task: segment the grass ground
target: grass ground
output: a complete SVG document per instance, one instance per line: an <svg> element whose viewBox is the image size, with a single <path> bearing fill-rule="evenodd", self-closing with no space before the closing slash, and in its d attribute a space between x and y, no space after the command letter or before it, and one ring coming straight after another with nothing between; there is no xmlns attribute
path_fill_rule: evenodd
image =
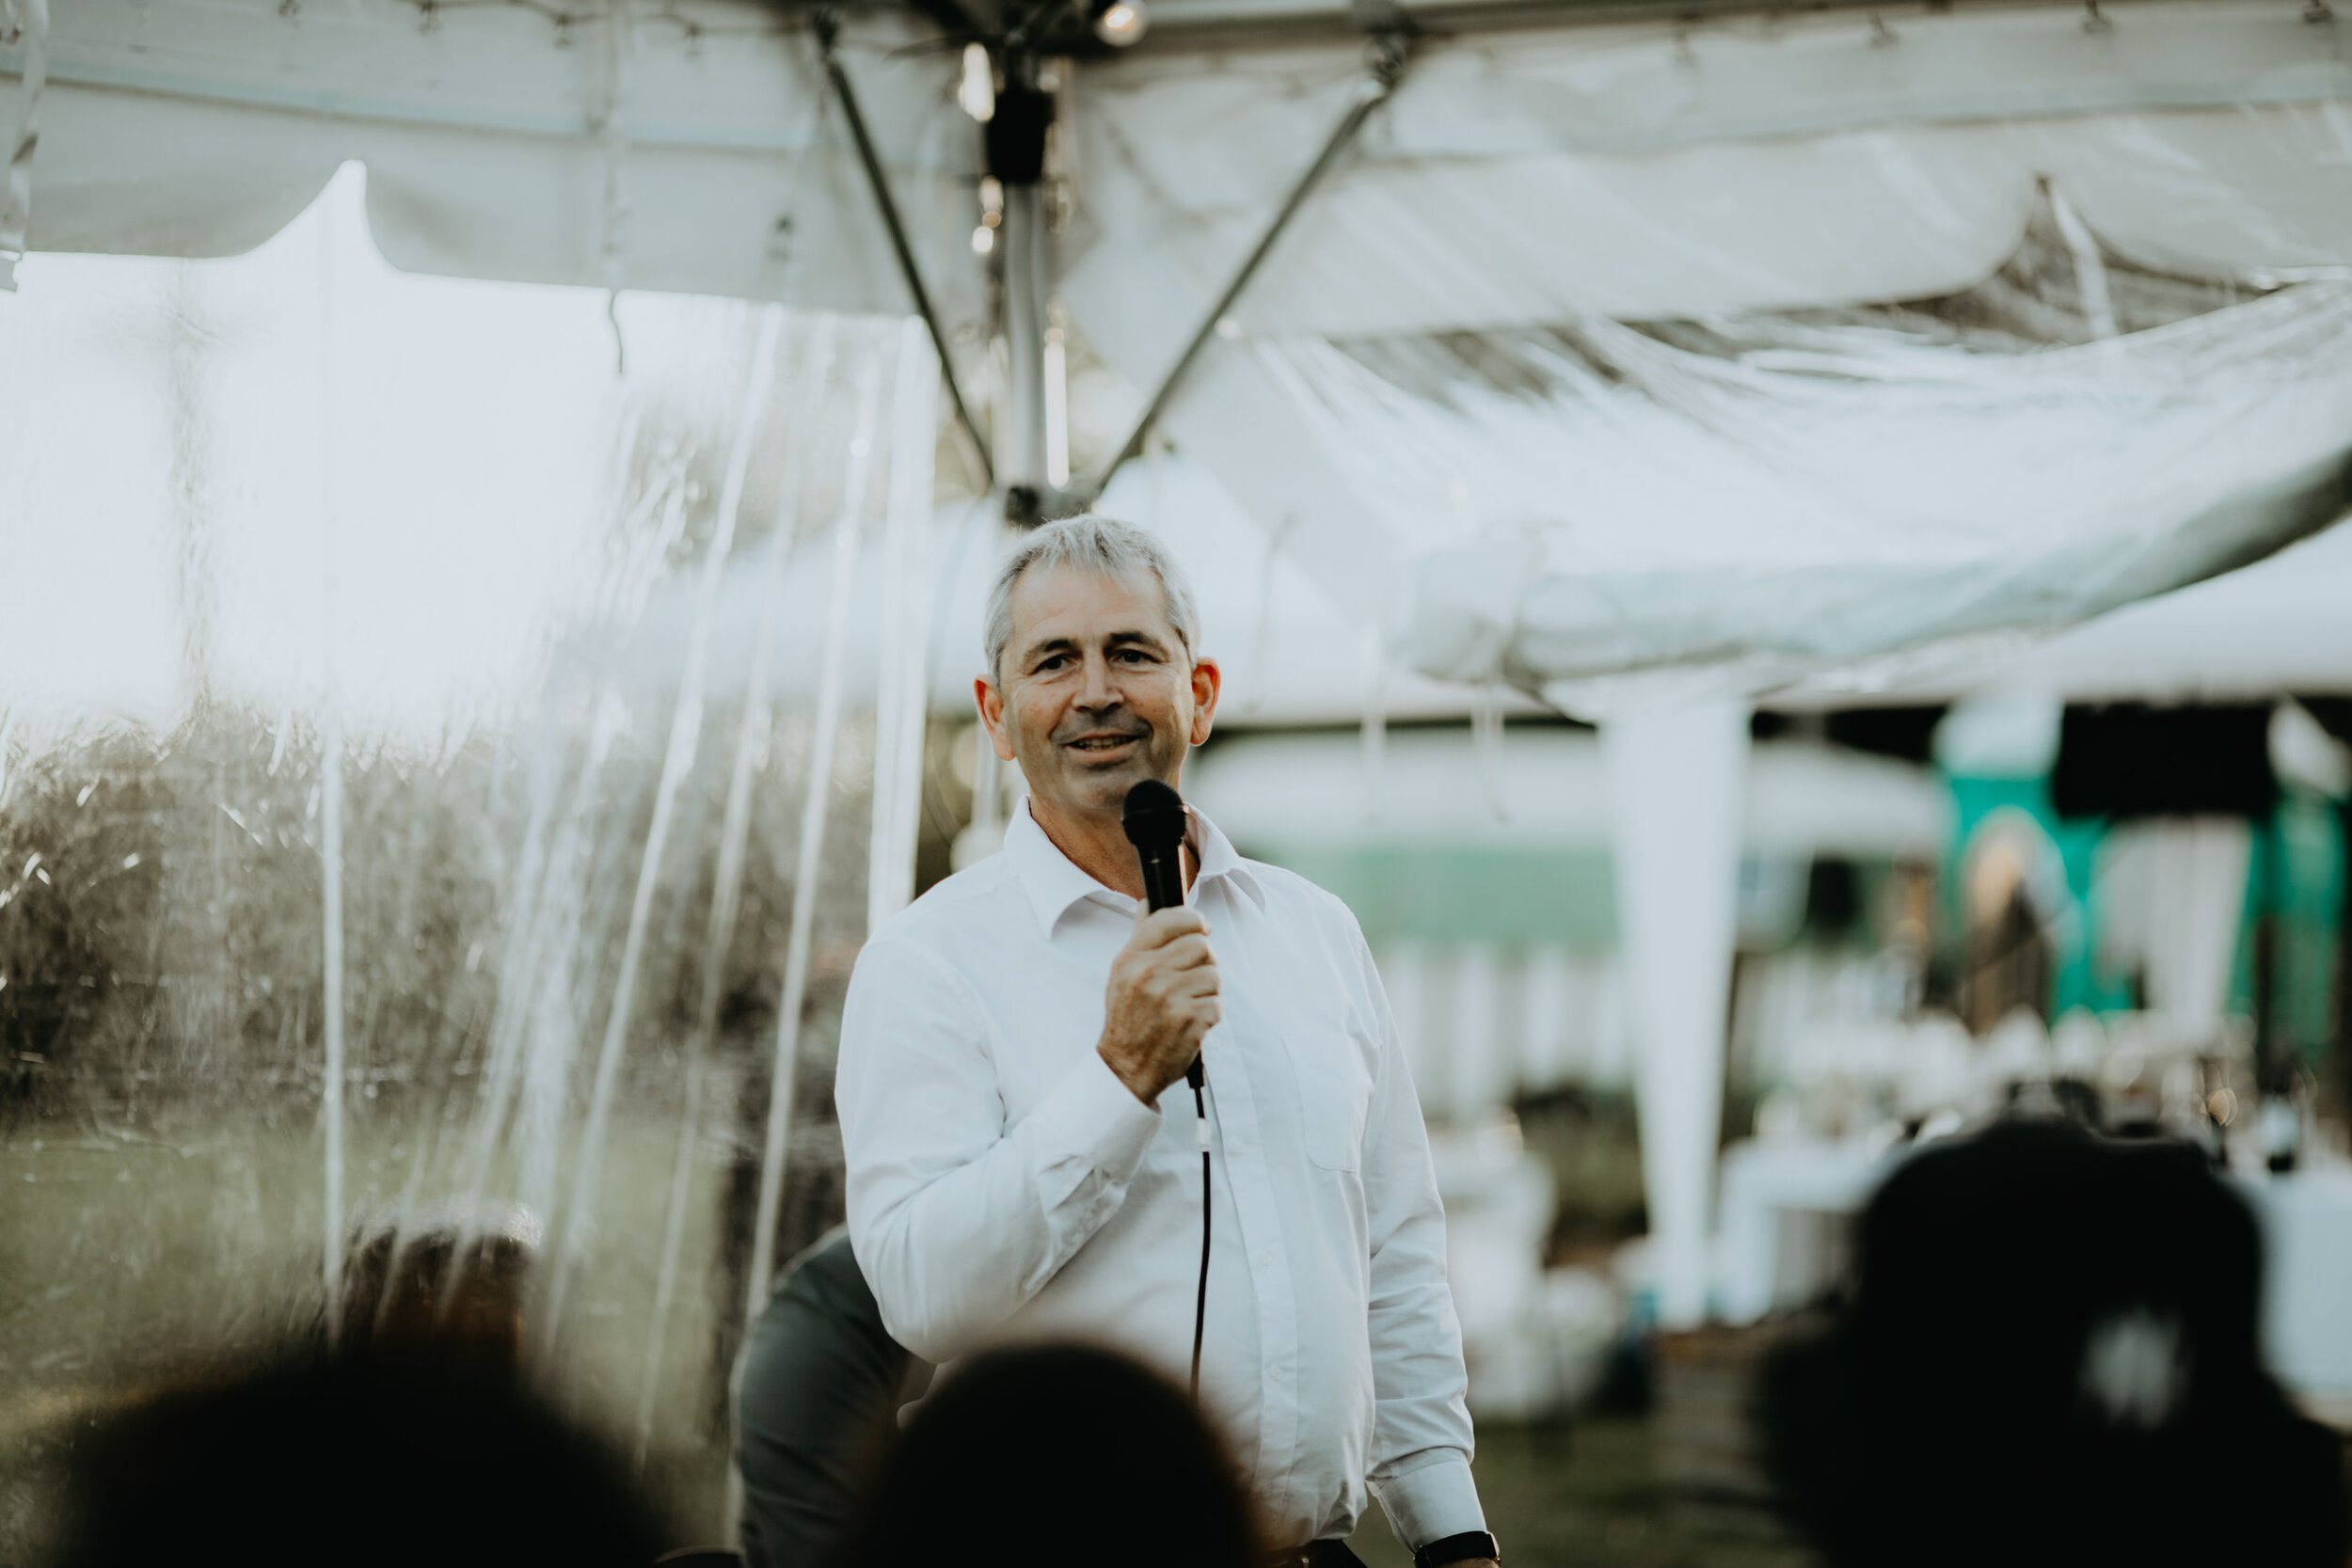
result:
<svg viewBox="0 0 2352 1568"><path fill-rule="evenodd" d="M315 1310L321 1228L319 1134L310 1117L215 1116L22 1124L0 1139L0 1562L28 1562L40 1532L44 1465L80 1416L151 1382L304 1325ZM1491 1523L1516 1566L1545 1568L1801 1568L1808 1560L1784 1544L1700 1534L1679 1520L1655 1479L1645 1421L1608 1416L1565 1425L1484 1430L1475 1467ZM558 1368L558 1384L582 1416L626 1441L632 1437L654 1279L642 1237L658 1233L675 1123L653 1114L619 1117L606 1165L604 1211ZM645 1473L688 1541L719 1539L726 1452L703 1420L714 1298L700 1288L681 1290L662 1351L662 1389ZM349 1167L350 1205L358 1212L397 1199L420 1158L411 1130L389 1114L354 1129ZM719 1171L707 1164L694 1209L704 1221L687 1239L690 1278L707 1277ZM1375 1510L1352 1544L1371 1568L1405 1568L1410 1560Z"/></svg>
<svg viewBox="0 0 2352 1568"><path fill-rule="evenodd" d="M27 1562L41 1534L45 1466L80 1419L142 1389L310 1329L318 1312L323 1225L321 1141L313 1116L163 1115L20 1123L0 1138L0 1564ZM564 1342L548 1370L560 1398L627 1449L634 1446L659 1247L642 1240L660 1233L676 1125L669 1115L616 1116L605 1166L600 1221L589 1240ZM722 1515L724 1448L707 1429L709 1354L719 1305L710 1284L721 1169L705 1159L684 1243L685 1273L660 1351L660 1384L644 1474L686 1536L710 1540ZM353 1214L383 1210L408 1189L421 1156L413 1125L356 1116L346 1168L347 1204ZM428 1166L455 1155L436 1143L421 1150Z"/></svg>
<svg viewBox="0 0 2352 1568"><path fill-rule="evenodd" d="M1655 1480L1647 1418L1607 1415L1558 1425L1485 1428L1480 1433L1474 1468L1489 1524L1513 1568L1812 1568L1813 1557L1787 1541L1701 1530L1681 1515ZM1375 1509L1349 1543L1370 1568L1409 1568L1411 1560Z"/></svg>

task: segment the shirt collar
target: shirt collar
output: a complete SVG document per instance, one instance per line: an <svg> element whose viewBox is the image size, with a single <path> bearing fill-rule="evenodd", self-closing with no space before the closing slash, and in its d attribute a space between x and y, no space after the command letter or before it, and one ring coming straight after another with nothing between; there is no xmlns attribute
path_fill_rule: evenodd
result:
<svg viewBox="0 0 2352 1568"><path fill-rule="evenodd" d="M1050 940L1061 917L1078 901L1096 895L1132 910L1136 902L1112 890L1071 861L1035 822L1025 795L1015 810L1006 834L1005 852L1044 935ZM1224 878L1263 910L1266 896L1260 880L1220 831L1199 810L1187 806L1188 840L1199 864L1192 895L1197 902L1201 888L1213 879Z"/></svg>

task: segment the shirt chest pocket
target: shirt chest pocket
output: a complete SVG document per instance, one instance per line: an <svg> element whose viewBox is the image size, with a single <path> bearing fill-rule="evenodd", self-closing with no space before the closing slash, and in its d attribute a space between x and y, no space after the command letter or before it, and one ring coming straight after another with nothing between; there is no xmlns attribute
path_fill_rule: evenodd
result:
<svg viewBox="0 0 2352 1568"><path fill-rule="evenodd" d="M1355 1036L1338 1022L1291 1022L1282 1029L1285 1051L1296 1080L1302 1144L1310 1160L1320 1168L1350 1172L1358 1171L1374 1081L1366 1051Z"/></svg>

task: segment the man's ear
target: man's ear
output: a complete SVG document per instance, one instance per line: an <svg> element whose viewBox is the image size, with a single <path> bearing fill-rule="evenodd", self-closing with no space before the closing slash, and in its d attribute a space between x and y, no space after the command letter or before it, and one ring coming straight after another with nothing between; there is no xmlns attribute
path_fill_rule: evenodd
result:
<svg viewBox="0 0 2352 1568"><path fill-rule="evenodd" d="M976 703L982 722L1000 759L1009 763L1016 759L1005 721L1005 704L1001 692L985 677L976 677L974 685Z"/></svg>
<svg viewBox="0 0 2352 1568"><path fill-rule="evenodd" d="M1188 743L1196 748L1205 742L1212 731L1215 714L1221 689L1221 670L1213 658L1200 658L1194 663L1190 678L1195 709Z"/></svg>

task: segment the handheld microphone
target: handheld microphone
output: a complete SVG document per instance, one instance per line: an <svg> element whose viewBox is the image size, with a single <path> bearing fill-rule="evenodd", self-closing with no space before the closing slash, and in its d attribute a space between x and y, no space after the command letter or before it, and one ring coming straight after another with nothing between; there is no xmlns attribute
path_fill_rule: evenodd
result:
<svg viewBox="0 0 2352 1568"><path fill-rule="evenodd" d="M1184 902L1181 850L1189 826L1184 807L1177 791L1159 780L1147 779L1132 786L1122 801L1122 829L1136 851L1148 906L1154 912ZM1195 1096L1197 1136L1201 1159L1203 1204L1201 1254L1196 1300L1196 1323L1191 1362L1191 1395L1198 1402L1202 1345L1205 1326L1205 1293L1210 1254L1210 1132L1205 1111L1205 1075L1201 1057L1197 1054L1186 1069L1185 1078Z"/></svg>
<svg viewBox="0 0 2352 1568"><path fill-rule="evenodd" d="M1184 902L1181 850L1189 826L1184 803L1175 790L1158 780L1147 779L1132 786L1123 800L1121 828L1136 848L1149 909L1154 912ZM1198 1056L1186 1070L1186 1081L1197 1092L1202 1085L1202 1069Z"/></svg>
<svg viewBox="0 0 2352 1568"><path fill-rule="evenodd" d="M1149 907L1153 911L1182 904L1184 894L1179 852L1188 827L1184 805L1175 790L1158 780L1147 779L1135 784L1124 798L1121 828L1136 850Z"/></svg>

